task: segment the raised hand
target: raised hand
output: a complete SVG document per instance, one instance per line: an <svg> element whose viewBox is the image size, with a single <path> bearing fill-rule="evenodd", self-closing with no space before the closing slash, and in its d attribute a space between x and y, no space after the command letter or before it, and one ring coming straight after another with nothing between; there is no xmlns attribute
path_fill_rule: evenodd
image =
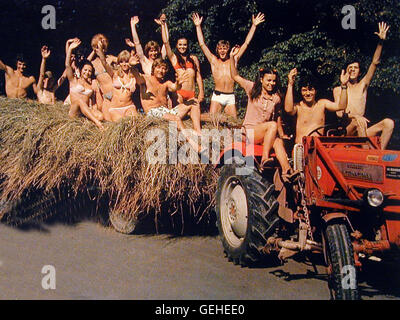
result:
<svg viewBox="0 0 400 320"><path fill-rule="evenodd" d="M238 45L234 45L236 46L233 46L230 52L230 56L232 57L236 56L239 52L240 50L240 46Z"/></svg>
<svg viewBox="0 0 400 320"><path fill-rule="evenodd" d="M129 47L134 48L135 46L135 45L129 38L125 38L125 42Z"/></svg>
<svg viewBox="0 0 400 320"><path fill-rule="evenodd" d="M78 39L76 36L75 38L69 39L66 41L66 50L68 50L70 45L71 45L71 43Z"/></svg>
<svg viewBox="0 0 400 320"><path fill-rule="evenodd" d="M193 13L192 17L193 23L194 21L195 26L200 26L203 20L203 17L200 17L198 13Z"/></svg>
<svg viewBox="0 0 400 320"><path fill-rule="evenodd" d="M265 21L265 17L263 13L259 12L261 13L258 13L256 17L253 14L252 17L252 23L256 26Z"/></svg>
<svg viewBox="0 0 400 320"><path fill-rule="evenodd" d="M184 73L177 74L176 79L177 83L180 84L180 85L189 80L189 74L186 72L182 72Z"/></svg>
<svg viewBox="0 0 400 320"><path fill-rule="evenodd" d="M344 70L343 69L341 73L340 80L342 85L347 85L347 84L349 80L349 73Z"/></svg>
<svg viewBox="0 0 400 320"><path fill-rule="evenodd" d="M69 48L72 50L76 48L81 44L81 40L77 38L75 38L71 43Z"/></svg>
<svg viewBox="0 0 400 320"><path fill-rule="evenodd" d="M102 40L98 41L97 46L97 50L105 51L104 50L104 46L102 41L100 41Z"/></svg>
<svg viewBox="0 0 400 320"><path fill-rule="evenodd" d="M131 21L130 19L131 26L134 26L139 23L139 17L137 16L131 17Z"/></svg>
<svg viewBox="0 0 400 320"><path fill-rule="evenodd" d="M156 19L153 20L156 22L159 26L160 24L160 26L165 24L166 20Z"/></svg>
<svg viewBox="0 0 400 320"><path fill-rule="evenodd" d="M41 49L41 54L43 59L47 59L50 55L51 51L49 50L47 46L43 46Z"/></svg>
<svg viewBox="0 0 400 320"><path fill-rule="evenodd" d="M390 26L388 26L385 22L381 22L378 24L379 30L379 32L375 32L374 34L378 35L378 36L381 40L385 40L386 39L387 31L389 30Z"/></svg>
<svg viewBox="0 0 400 320"><path fill-rule="evenodd" d="M132 54L132 52L129 60L129 64L132 66L138 65L140 62L139 56L136 54Z"/></svg>
<svg viewBox="0 0 400 320"><path fill-rule="evenodd" d="M297 74L297 68L293 68L292 71L291 69L288 75L288 81L289 85L293 85L295 82L295 81Z"/></svg>
<svg viewBox="0 0 400 320"><path fill-rule="evenodd" d="M159 19L162 23L166 23L167 19L166 15L163 13L162 13Z"/></svg>

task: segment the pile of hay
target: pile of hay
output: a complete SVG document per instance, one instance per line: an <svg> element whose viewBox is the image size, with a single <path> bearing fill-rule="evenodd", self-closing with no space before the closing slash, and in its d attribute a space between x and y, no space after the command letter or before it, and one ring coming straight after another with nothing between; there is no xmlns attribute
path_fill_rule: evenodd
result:
<svg viewBox="0 0 400 320"><path fill-rule="evenodd" d="M106 197L111 210L118 210L134 217L154 213L156 218L161 214L166 212L170 215L188 213L198 221L208 216L214 206L214 196L218 175L213 165L195 164L153 164L146 160L146 151L149 144L146 134L152 129L160 129L168 132L168 123L165 121L142 117L134 122L130 119L124 119L117 123L105 123L106 130L101 131L85 118L69 119L67 113L68 107L58 104L51 106L15 99L0 98L0 176L2 183L1 188L0 201L7 201L21 197L27 189L35 189L50 192L57 190L61 192L67 188L76 195L87 192L88 188L96 187L98 199ZM210 123L202 127L214 128Z"/></svg>

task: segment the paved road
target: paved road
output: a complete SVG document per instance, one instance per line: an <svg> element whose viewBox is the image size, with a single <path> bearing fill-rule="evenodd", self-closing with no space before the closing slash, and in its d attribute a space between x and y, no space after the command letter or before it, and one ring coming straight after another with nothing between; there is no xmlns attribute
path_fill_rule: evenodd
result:
<svg viewBox="0 0 400 320"><path fill-rule="evenodd" d="M315 274L313 267L293 261L279 267L249 269L234 265L225 260L218 237L212 236L174 237L166 235L147 235L129 236L117 233L110 228L106 228L97 223L87 220L71 225L55 223L35 229L22 230L0 225L0 299L192 299L329 299L329 295L324 277L324 268L318 267L320 274ZM400 272L394 272L393 267L384 267L380 265L372 265L367 274L370 280L361 282L363 299L400 299ZM43 290L41 283L44 276L41 272L43 265L53 265L56 271L56 290Z"/></svg>

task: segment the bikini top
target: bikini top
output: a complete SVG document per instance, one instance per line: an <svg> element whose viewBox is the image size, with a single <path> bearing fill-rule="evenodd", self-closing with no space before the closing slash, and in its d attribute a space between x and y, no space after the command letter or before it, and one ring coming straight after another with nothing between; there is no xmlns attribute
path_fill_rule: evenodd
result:
<svg viewBox="0 0 400 320"><path fill-rule="evenodd" d="M179 61L175 66L174 64L174 68L175 70L180 69L187 69L191 68L191 69L195 70L194 64L190 61L186 60L185 63L185 68L182 67L179 63Z"/></svg>
<svg viewBox="0 0 400 320"><path fill-rule="evenodd" d="M87 89L83 86L80 84L75 85L77 86L72 86L70 89L71 92L79 94L82 94L86 96L90 96L93 92L93 90L91 89Z"/></svg>
<svg viewBox="0 0 400 320"><path fill-rule="evenodd" d="M133 85L133 78L131 79L129 83L125 84L124 85L120 77L118 76L113 82L113 87L117 89L122 89L122 91L123 91L127 90L132 92L136 89L135 88Z"/></svg>

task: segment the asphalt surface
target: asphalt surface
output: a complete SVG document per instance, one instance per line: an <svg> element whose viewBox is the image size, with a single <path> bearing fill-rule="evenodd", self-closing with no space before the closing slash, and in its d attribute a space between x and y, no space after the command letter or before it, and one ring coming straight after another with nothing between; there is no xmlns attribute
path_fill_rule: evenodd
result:
<svg viewBox="0 0 400 320"><path fill-rule="evenodd" d="M316 299L327 300L331 297L327 288L325 269L320 265L316 269L309 263L302 263L291 260L284 265L268 268L263 266L251 269L233 265L224 256L220 242L217 236L174 237L169 235L123 235L92 221L85 220L71 225L59 223L43 224L36 228L19 229L0 224L0 299L143 299L238 300L254 299L258 300L271 299L287 299L291 300ZM360 285L362 299L400 299L400 274L398 265L377 263L370 263L363 273ZM42 281L49 273L42 274L42 268L47 265L54 266L56 288L45 290L42 286Z"/></svg>

